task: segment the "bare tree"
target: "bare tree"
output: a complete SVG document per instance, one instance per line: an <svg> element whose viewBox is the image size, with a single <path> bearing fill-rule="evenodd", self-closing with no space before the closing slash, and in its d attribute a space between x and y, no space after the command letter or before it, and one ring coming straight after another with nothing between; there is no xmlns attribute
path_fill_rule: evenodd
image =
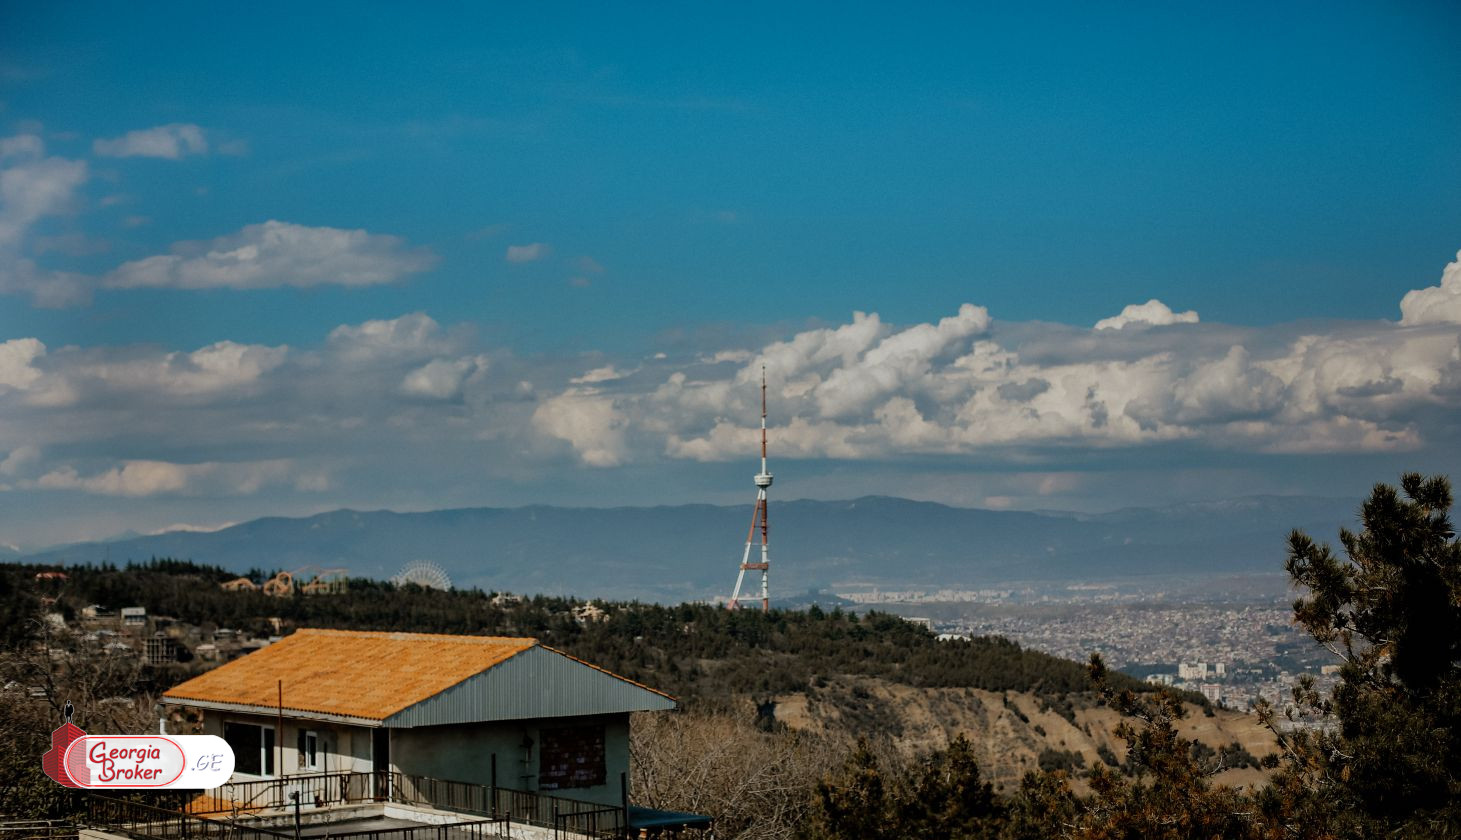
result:
<svg viewBox="0 0 1461 840"><path fill-rule="evenodd" d="M69 701L75 709L74 723L91 733L139 734L151 728L155 698L137 691L143 667L135 651L104 648L46 613L29 618L28 639L0 652L0 769L0 815L34 818L65 816L75 803L69 792L41 773L41 756L50 746L50 733L64 722L63 709Z"/></svg>
<svg viewBox="0 0 1461 840"><path fill-rule="evenodd" d="M804 823L814 803L816 785L823 772L841 756L827 742L814 736L787 731L764 732L756 727L750 717L721 712L684 712L637 715L632 726L631 753L634 800L651 807L687 811L714 817L717 836L753 840L792 837Z"/></svg>

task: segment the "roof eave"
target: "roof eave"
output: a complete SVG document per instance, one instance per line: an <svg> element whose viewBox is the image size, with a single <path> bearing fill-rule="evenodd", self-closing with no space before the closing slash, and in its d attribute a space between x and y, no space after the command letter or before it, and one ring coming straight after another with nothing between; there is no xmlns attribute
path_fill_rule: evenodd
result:
<svg viewBox="0 0 1461 840"><path fill-rule="evenodd" d="M387 725L381 719L297 709L286 706L282 708L275 706L234 703L182 697L164 694L161 700L164 704L187 706L206 710L243 713L273 717L281 715L290 718L368 727L381 727Z"/></svg>

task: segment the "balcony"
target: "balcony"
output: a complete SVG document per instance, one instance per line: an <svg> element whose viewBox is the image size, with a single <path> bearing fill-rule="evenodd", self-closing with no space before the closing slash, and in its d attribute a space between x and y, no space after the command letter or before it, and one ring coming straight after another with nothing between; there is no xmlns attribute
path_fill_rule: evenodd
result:
<svg viewBox="0 0 1461 840"><path fill-rule="evenodd" d="M537 840L612 838L685 831L708 832L711 822L708 817L650 810L627 805L606 806L540 793L389 772L312 774L257 781L233 782L202 794L194 792L156 793L141 799L89 795L81 840L299 840L318 837L333 840L485 840L492 837Z"/></svg>

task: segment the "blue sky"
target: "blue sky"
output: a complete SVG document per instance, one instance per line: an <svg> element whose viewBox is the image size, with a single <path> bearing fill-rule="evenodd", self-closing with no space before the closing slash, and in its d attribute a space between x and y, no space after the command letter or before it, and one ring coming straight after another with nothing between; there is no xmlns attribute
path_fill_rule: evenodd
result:
<svg viewBox="0 0 1461 840"><path fill-rule="evenodd" d="M0 541L24 544L339 507L636 501L736 501L747 488L737 432L767 358L786 429L786 495L828 497L879 491L974 505L1089 509L1253 492L1360 492L1404 467L1454 470L1461 282L1441 280L1461 244L1461 11L1453 4L1062 4L1000 8L703 6L261 4L234 7L6 4L0 23L0 344ZM1101 330L1096 324L1152 299L1161 301ZM1401 298L1432 286L1405 315Z"/></svg>

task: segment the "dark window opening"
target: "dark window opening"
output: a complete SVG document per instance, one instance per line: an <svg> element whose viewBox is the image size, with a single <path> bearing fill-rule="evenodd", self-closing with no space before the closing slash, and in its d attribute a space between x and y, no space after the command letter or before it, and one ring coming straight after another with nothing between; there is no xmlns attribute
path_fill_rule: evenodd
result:
<svg viewBox="0 0 1461 840"><path fill-rule="evenodd" d="M319 768L318 759L318 736L316 732L307 730L298 730L297 743L298 767L306 769L315 769Z"/></svg>
<svg viewBox="0 0 1461 840"><path fill-rule="evenodd" d="M252 775L273 776L275 771L274 749L275 741L273 728L250 724L225 721L223 738L231 747L235 757L235 772Z"/></svg>
<svg viewBox="0 0 1461 840"><path fill-rule="evenodd" d="M592 787L606 784L605 733L603 725L542 729L540 733L541 742L540 753L539 788L543 790Z"/></svg>

